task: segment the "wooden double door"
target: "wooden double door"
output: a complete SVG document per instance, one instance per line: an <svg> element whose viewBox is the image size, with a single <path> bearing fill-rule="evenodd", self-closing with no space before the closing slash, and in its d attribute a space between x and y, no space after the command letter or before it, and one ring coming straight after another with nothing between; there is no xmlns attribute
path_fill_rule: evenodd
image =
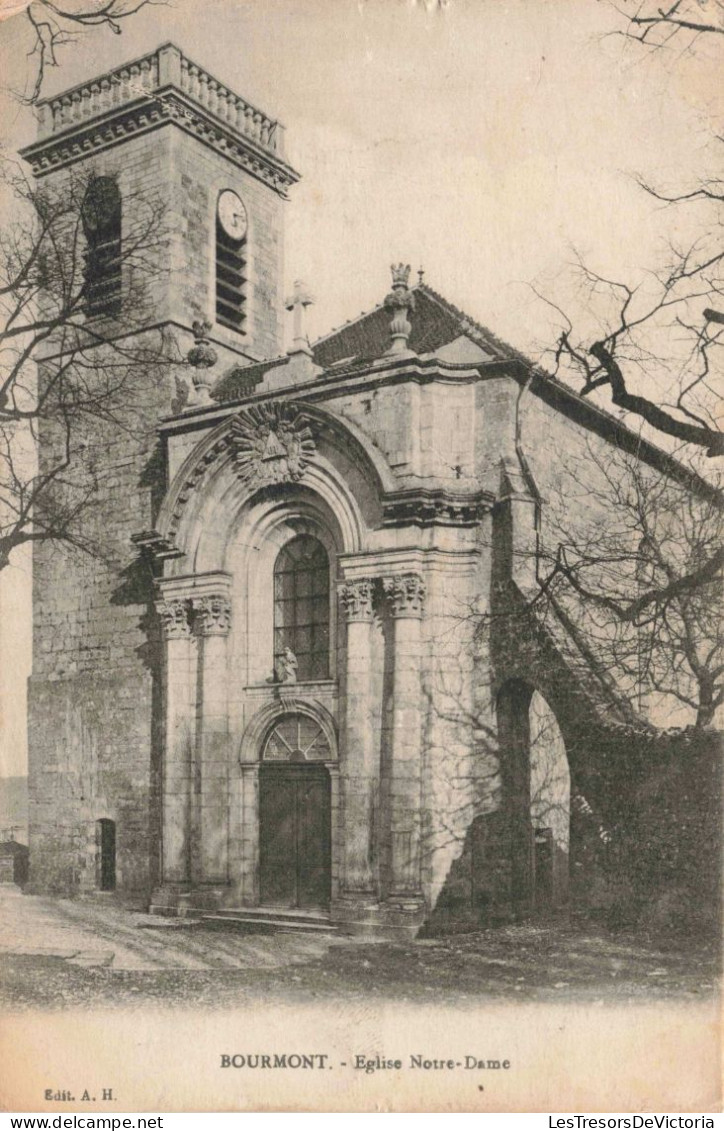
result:
<svg viewBox="0 0 724 1131"><path fill-rule="evenodd" d="M291 764L263 764L260 768L259 818L260 866L260 900L262 904L280 907L306 909L329 907L331 876L331 794L329 773L323 765Z"/></svg>

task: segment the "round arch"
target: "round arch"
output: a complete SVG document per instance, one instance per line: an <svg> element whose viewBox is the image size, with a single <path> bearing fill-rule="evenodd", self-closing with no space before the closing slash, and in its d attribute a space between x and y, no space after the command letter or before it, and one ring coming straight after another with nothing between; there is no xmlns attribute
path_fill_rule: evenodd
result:
<svg viewBox="0 0 724 1131"><path fill-rule="evenodd" d="M163 501L157 524L159 535L175 543L185 557L170 565L169 573L184 573L221 567L219 560L209 564L208 558L224 556L219 533L219 517L233 523L241 511L253 506L258 498L274 498L274 491L239 476L233 445L235 414L228 417L204 436L188 455L176 473ZM305 466L302 477L294 486L306 488L320 499L333 514L341 532L344 552L360 552L369 523L377 524L380 496L394 488L394 477L381 452L349 421L343 421L316 406L296 401L286 401L313 429L317 447ZM203 568L198 563L201 558L206 559ZM272 407L280 402L269 400ZM336 464L342 460L342 471Z"/></svg>
<svg viewBox="0 0 724 1131"><path fill-rule="evenodd" d="M298 486L286 496L274 499L258 495L227 527L222 569L232 576L232 597L234 604L234 621L230 642L230 661L239 681L246 686L261 686L273 675L275 664L275 642L276 610L274 576L275 563L282 548L301 534L309 534L321 543L327 555L329 566L328 583L328 672L324 679L336 679L341 645L336 590L339 556L346 548L344 533L330 508L308 488ZM194 561L201 572L214 567L213 558L199 554ZM312 677L299 674L300 683Z"/></svg>

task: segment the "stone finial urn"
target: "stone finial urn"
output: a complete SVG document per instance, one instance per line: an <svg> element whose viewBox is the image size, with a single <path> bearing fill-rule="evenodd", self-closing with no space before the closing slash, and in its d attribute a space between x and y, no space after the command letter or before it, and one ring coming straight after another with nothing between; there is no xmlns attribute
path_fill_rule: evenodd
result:
<svg viewBox="0 0 724 1131"><path fill-rule="evenodd" d="M392 290L386 297L384 301L384 308L393 315L390 326L391 338L391 344L385 354L389 355L403 355L413 352L408 349L408 341L412 328L407 314L415 308L414 296L409 287L410 265L400 263L391 265L392 277Z"/></svg>
<svg viewBox="0 0 724 1131"><path fill-rule="evenodd" d="M211 401L210 392L212 384L207 372L214 367L218 359L218 355L208 339L212 326L208 321L193 321L192 328L194 336L194 345L187 353L187 362L192 368L193 397L191 402L195 405L209 404Z"/></svg>

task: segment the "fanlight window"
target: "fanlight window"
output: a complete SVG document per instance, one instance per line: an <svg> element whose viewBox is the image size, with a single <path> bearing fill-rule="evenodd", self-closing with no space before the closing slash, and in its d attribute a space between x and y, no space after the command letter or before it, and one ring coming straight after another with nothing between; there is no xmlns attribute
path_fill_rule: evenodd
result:
<svg viewBox="0 0 724 1131"><path fill-rule="evenodd" d="M122 206L120 191L115 181L108 177L96 177L90 183L84 197L82 207L82 221L87 244L84 269L85 287L85 311L88 316L117 316L121 309L121 240Z"/></svg>
<svg viewBox="0 0 724 1131"><path fill-rule="evenodd" d="M330 624L329 560L326 550L316 538L302 534L289 542L278 555L274 571L274 659L276 671L282 666L288 648L296 659L296 678L300 680L326 679L329 675Z"/></svg>
<svg viewBox="0 0 724 1131"><path fill-rule="evenodd" d="M283 715L269 733L263 751L263 760L267 762L288 762L329 761L332 757L329 742L321 726L311 718L300 714Z"/></svg>

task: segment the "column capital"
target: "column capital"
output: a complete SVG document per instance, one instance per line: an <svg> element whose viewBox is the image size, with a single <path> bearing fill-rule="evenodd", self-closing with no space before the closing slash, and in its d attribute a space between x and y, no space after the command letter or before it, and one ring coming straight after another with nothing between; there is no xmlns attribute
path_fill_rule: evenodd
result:
<svg viewBox="0 0 724 1131"><path fill-rule="evenodd" d="M193 599L194 616L194 627L197 634L203 636L217 635L224 636L228 635L231 625L231 602L228 596L224 594L213 594Z"/></svg>
<svg viewBox="0 0 724 1131"><path fill-rule="evenodd" d="M189 618L189 604L186 599L178 598L168 598L156 602L155 607L160 620L164 638L168 640L189 638L192 634Z"/></svg>
<svg viewBox="0 0 724 1131"><path fill-rule="evenodd" d="M337 591L348 622L368 622L372 620L375 582L374 578L363 578L341 583Z"/></svg>
<svg viewBox="0 0 724 1131"><path fill-rule="evenodd" d="M410 572L383 578L383 589L390 602L393 618L418 618L422 617L426 587L421 574Z"/></svg>

